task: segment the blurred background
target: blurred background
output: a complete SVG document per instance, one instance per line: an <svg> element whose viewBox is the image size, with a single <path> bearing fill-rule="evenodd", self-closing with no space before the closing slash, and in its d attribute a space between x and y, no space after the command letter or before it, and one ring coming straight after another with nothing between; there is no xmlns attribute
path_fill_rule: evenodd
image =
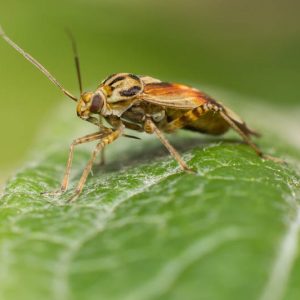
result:
<svg viewBox="0 0 300 300"><path fill-rule="evenodd" d="M107 75L117 72L130 72L140 74L145 74L165 80L185 83L198 86L213 86L256 97L270 103L291 106L299 105L300 93L299 85L300 63L300 23L299 18L300 2L291 0L280 1L202 0L58 0L45 1L32 0L9 0L1 3L0 14L0 23L8 35L52 72L61 83L74 94L79 94L70 43L65 33L65 27L70 28L76 37L80 55L84 88L93 90ZM40 129L47 126L46 117L61 101L69 101L76 119L75 105L54 86L36 69L2 40L0 40L0 101L1 105L0 114L1 145L0 150L0 179L4 179L15 167L21 165Z"/></svg>

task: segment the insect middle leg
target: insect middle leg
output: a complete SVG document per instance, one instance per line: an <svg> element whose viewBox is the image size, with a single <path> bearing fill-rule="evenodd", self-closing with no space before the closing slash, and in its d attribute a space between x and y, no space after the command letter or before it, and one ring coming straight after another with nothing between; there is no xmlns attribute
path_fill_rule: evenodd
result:
<svg viewBox="0 0 300 300"><path fill-rule="evenodd" d="M209 104L204 104L188 111L181 116L174 120L166 124L162 129L166 132L172 132L183 127L187 124L197 120L201 115L205 114L208 110L218 111L219 108L217 106L213 106ZM179 154L175 149L168 141L160 130L156 126L152 120L148 118L145 123L145 131L150 130L149 134L150 133L155 132L160 140L169 151L172 156L176 159L182 169L186 171L191 173L195 173L195 171L188 167Z"/></svg>
<svg viewBox="0 0 300 300"><path fill-rule="evenodd" d="M195 173L195 171L187 166L187 165L181 157L179 153L177 151L169 142L165 137L162 132L158 129L153 121L149 118L147 118L145 122L144 127L145 132L150 133L155 133L163 145L167 148L169 152L178 163L180 165L181 169L187 172L191 173Z"/></svg>
<svg viewBox="0 0 300 300"><path fill-rule="evenodd" d="M89 161L86 166L84 170L77 186L74 195L67 201L70 202L76 200L83 188L87 178L92 168L94 162L97 156L102 149L107 145L111 143L119 137L121 136L124 130L125 127L122 123L118 128L102 138L101 139L101 140L96 146Z"/></svg>

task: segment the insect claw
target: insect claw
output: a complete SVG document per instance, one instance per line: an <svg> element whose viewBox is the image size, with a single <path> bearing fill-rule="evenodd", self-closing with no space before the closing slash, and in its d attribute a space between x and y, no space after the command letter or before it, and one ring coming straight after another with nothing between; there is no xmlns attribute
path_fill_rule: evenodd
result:
<svg viewBox="0 0 300 300"><path fill-rule="evenodd" d="M180 163L180 166L182 170L183 171L189 174L196 174L198 173L195 169L188 167L186 163L183 161Z"/></svg>
<svg viewBox="0 0 300 300"><path fill-rule="evenodd" d="M75 201L79 196L80 194L81 193L76 191L71 198L70 198L66 201L68 204Z"/></svg>
<svg viewBox="0 0 300 300"><path fill-rule="evenodd" d="M287 162L285 160L275 157L265 154L264 153L261 157L263 158L261 159L268 160L273 161L273 162L287 165Z"/></svg>
<svg viewBox="0 0 300 300"><path fill-rule="evenodd" d="M74 202L79 196L81 192L80 190L76 190L74 194L73 194L71 198L70 198L65 202L69 203Z"/></svg>
<svg viewBox="0 0 300 300"><path fill-rule="evenodd" d="M193 175L197 174L197 171L195 169L191 168L190 168L186 166L186 168L185 166L183 170L187 173L190 174L195 174Z"/></svg>
<svg viewBox="0 0 300 300"><path fill-rule="evenodd" d="M64 191L60 189L61 190L57 190L49 192L41 192L41 195L48 196L59 196L64 193Z"/></svg>

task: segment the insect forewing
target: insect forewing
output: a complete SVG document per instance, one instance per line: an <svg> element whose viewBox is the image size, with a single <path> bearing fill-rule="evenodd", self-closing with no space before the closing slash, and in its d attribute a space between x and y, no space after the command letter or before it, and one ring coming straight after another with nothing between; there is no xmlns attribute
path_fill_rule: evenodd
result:
<svg viewBox="0 0 300 300"><path fill-rule="evenodd" d="M209 97L203 93L193 88L183 85L179 84L175 84L163 82L155 82L153 83L149 83L145 85L143 92L139 97L140 99L148 102L166 107L178 109L192 109L201 105L207 102Z"/></svg>

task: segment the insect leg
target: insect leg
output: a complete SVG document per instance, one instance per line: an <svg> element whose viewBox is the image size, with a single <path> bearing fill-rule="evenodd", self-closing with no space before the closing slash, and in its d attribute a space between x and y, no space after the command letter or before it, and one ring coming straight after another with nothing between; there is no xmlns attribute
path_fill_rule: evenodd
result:
<svg viewBox="0 0 300 300"><path fill-rule="evenodd" d="M97 132L92 134L87 135L84 137L74 140L70 147L69 158L68 158L66 171L63 179L61 187L61 191L63 192L67 189L69 181L71 165L72 165L73 155L74 151L74 147L77 145L94 141L98 139L102 138L105 133L101 132Z"/></svg>
<svg viewBox="0 0 300 300"><path fill-rule="evenodd" d="M220 111L220 114L225 121L229 124L231 128L235 130L243 139L257 154L259 156L265 159L271 160L275 162L282 163L284 163L284 161L278 158L267 155L262 152L243 131L228 117L224 111Z"/></svg>
<svg viewBox="0 0 300 300"><path fill-rule="evenodd" d="M121 122L121 124L118 128L102 138L101 140L96 146L89 161L86 166L84 170L77 186L74 195L67 201L70 202L75 201L81 192L83 188L87 178L92 168L94 162L97 156L102 149L107 145L111 143L115 140L122 135L122 134L125 127Z"/></svg>
<svg viewBox="0 0 300 300"><path fill-rule="evenodd" d="M139 125L125 121L126 120L122 120L122 121L124 124L126 128L136 131L141 132L143 132L143 128Z"/></svg>
<svg viewBox="0 0 300 300"><path fill-rule="evenodd" d="M100 165L105 165L105 151L103 148L100 153ZM101 115L99 119L99 124L100 128L103 127L103 118Z"/></svg>
<svg viewBox="0 0 300 300"><path fill-rule="evenodd" d="M263 154L262 152L252 141L235 123L227 116L225 112L221 111L220 114L223 119L229 124L231 128L235 130L243 139L259 156L263 156Z"/></svg>
<svg viewBox="0 0 300 300"><path fill-rule="evenodd" d="M52 195L59 194L64 192L67 190L69 181L70 173L71 168L72 164L74 149L77 145L91 142L101 138L103 135L103 133L98 131L98 132L93 133L74 140L70 146L69 154L66 168L64 176L61 185L60 190L52 192L46 192L42 194Z"/></svg>
<svg viewBox="0 0 300 300"><path fill-rule="evenodd" d="M181 168L183 170L190 173L194 173L196 172L187 166L187 165L176 150L169 142L165 137L161 131L159 130L151 119L147 118L144 125L145 131L145 132L150 133L155 133L161 142L168 150L175 160L177 161Z"/></svg>

